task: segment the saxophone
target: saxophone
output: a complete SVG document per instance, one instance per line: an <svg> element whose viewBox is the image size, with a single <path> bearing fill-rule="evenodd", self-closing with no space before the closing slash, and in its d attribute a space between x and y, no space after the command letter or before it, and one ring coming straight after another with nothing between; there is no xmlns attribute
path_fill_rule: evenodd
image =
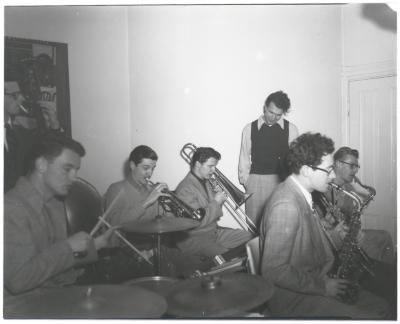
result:
<svg viewBox="0 0 400 324"><path fill-rule="evenodd" d="M345 294L341 296L342 301L349 304L353 304L358 300L359 282L362 276L366 273L373 275L371 260L359 246L357 239L361 229L361 212L375 196L375 190L369 190L369 196L364 201L355 193L346 190L334 183L330 183L330 186L348 196L355 201L356 207L347 220L348 232L344 238L342 246L337 252L337 257L333 266L328 275L334 278L348 279L351 283L346 290ZM364 185L363 187L367 189Z"/></svg>

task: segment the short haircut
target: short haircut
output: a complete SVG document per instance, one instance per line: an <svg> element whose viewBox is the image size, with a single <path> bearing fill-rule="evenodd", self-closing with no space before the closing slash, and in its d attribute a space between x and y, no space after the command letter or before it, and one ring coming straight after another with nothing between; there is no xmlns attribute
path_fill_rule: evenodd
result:
<svg viewBox="0 0 400 324"><path fill-rule="evenodd" d="M38 158L43 157L48 160L51 161L61 155L64 149L70 149L81 157L83 157L86 153L84 148L81 144L70 137L60 133L47 133L42 135L36 140L26 158L25 163L25 167L26 173L30 173L34 171L35 167L35 163Z"/></svg>
<svg viewBox="0 0 400 324"><path fill-rule="evenodd" d="M215 158L216 160L220 160L221 158L221 154L212 148L210 147L201 147L197 148L191 159L190 165L192 169L197 161L201 164L205 162L210 158Z"/></svg>
<svg viewBox="0 0 400 324"><path fill-rule="evenodd" d="M276 91L278 92L271 93L267 98L264 105L264 112L266 111L265 110L269 105L272 101L279 109L282 109L284 114L288 111L291 105L290 100L286 93L282 91Z"/></svg>
<svg viewBox="0 0 400 324"><path fill-rule="evenodd" d="M348 155L351 155L358 159L359 157L359 153L356 149L352 149L349 147L344 146L344 147L339 148L335 153L333 157L335 162L344 158Z"/></svg>
<svg viewBox="0 0 400 324"><path fill-rule="evenodd" d="M132 150L129 157L129 161L135 163L133 164L137 165L141 163L143 159L150 159L156 161L158 160L158 157L155 151L151 148L145 145L139 145Z"/></svg>
<svg viewBox="0 0 400 324"><path fill-rule="evenodd" d="M288 166L290 172L298 175L301 168L303 165L317 166L322 163L322 157L328 154L331 154L334 150L334 142L329 138L319 133L312 133L308 132L308 133L303 134L294 140L290 145L288 154L287 158Z"/></svg>

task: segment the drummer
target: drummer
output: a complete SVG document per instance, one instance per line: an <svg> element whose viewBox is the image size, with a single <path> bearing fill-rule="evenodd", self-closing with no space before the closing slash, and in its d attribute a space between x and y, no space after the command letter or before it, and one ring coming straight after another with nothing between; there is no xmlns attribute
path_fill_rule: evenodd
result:
<svg viewBox="0 0 400 324"><path fill-rule="evenodd" d="M60 287L75 283L84 271L80 266L97 260L97 251L102 248L108 246L114 227L95 238L84 232L79 232L71 236L67 237L67 220L64 206L59 197L66 196L73 182L76 178L85 151L82 145L70 138L52 133L42 138L33 147L28 159L29 167L26 176L20 177L14 188L7 192L4 198L4 278L5 296L10 294L15 295L40 287Z"/></svg>

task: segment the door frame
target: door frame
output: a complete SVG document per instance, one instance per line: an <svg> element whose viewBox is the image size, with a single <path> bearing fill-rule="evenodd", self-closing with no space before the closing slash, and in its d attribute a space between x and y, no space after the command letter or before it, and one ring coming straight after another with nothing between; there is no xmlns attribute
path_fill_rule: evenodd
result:
<svg viewBox="0 0 400 324"><path fill-rule="evenodd" d="M349 116L350 112L349 97L349 91L351 82L358 81L397 76L396 63L393 61L383 61L371 64L348 66L344 66L342 69L341 81L342 95L341 124L342 141L343 145L349 145L350 141L349 136L350 124L350 120Z"/></svg>

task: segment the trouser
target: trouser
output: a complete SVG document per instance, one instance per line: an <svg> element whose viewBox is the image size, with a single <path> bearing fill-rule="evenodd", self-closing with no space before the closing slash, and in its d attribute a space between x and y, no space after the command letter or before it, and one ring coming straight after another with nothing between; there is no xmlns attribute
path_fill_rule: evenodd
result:
<svg viewBox="0 0 400 324"><path fill-rule="evenodd" d="M372 264L371 268L374 274L365 273L365 274L360 281L362 288L369 291L374 294L383 298L388 302L392 310L393 317L395 317L397 310L397 273L396 266L375 260L372 260Z"/></svg>
<svg viewBox="0 0 400 324"><path fill-rule="evenodd" d="M246 193L251 195L247 200L245 204L245 210L246 214L253 222L258 229L262 216L263 210L268 199L280 182L278 174L264 175L254 174L250 174L248 179L245 185Z"/></svg>
<svg viewBox="0 0 400 324"><path fill-rule="evenodd" d="M202 256L203 257L213 257L217 255L222 255L232 249L244 244L252 238L252 236L249 232L239 229L234 229L221 227L217 227L216 229L201 233L193 233L181 241L177 242L179 249L186 254Z"/></svg>
<svg viewBox="0 0 400 324"><path fill-rule="evenodd" d="M315 295L310 295L292 292L282 289L277 288L273 297L268 303L272 317L281 318L291 318L304 319L308 318L319 319L368 319L372 320L383 319L393 319L388 303L384 299L365 290L360 290L357 302L351 305L342 302L332 297L328 297ZM289 296L289 299L284 298Z"/></svg>
<svg viewBox="0 0 400 324"><path fill-rule="evenodd" d="M368 256L376 260L387 263L393 264L395 260L394 256L393 241L388 231L382 230L366 229L361 231L364 235L361 244L361 246Z"/></svg>

